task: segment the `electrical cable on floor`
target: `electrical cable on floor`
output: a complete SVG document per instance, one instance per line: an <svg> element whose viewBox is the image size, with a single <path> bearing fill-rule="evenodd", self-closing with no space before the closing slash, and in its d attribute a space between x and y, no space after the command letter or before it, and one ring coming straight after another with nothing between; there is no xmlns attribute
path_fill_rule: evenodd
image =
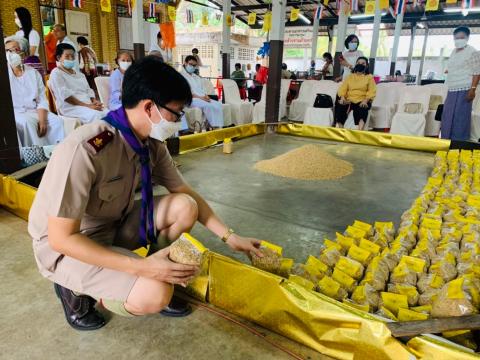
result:
<svg viewBox="0 0 480 360"><path fill-rule="evenodd" d="M268 343L274 347L284 352L289 355L293 358L297 360L305 360L303 358L284 347L270 340L263 334L252 327L245 324L225 314L195 300L189 299L189 302L194 303L196 307L202 308L227 320L240 326L255 335L261 338Z"/></svg>

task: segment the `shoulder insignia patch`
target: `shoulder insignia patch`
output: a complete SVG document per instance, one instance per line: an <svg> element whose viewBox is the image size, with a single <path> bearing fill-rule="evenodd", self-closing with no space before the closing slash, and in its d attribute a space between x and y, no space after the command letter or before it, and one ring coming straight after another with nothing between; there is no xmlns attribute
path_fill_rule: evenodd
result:
<svg viewBox="0 0 480 360"><path fill-rule="evenodd" d="M109 131L110 130L106 130L88 140L87 142L95 151L95 153L97 153L103 149L108 143L112 141L114 136L113 132Z"/></svg>

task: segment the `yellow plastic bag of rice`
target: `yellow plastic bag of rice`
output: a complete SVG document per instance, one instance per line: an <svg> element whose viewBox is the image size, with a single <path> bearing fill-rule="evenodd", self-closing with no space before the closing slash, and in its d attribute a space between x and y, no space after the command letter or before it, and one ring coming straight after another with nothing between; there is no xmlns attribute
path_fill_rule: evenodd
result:
<svg viewBox="0 0 480 360"><path fill-rule="evenodd" d="M426 314L407 309L403 308L400 308L398 312L398 321L412 321L427 320L429 316Z"/></svg>
<svg viewBox="0 0 480 360"><path fill-rule="evenodd" d="M332 279L336 281L344 288L350 293L352 293L357 285L357 284L356 280L347 274L340 270L336 268L335 268L332 274Z"/></svg>
<svg viewBox="0 0 480 360"><path fill-rule="evenodd" d="M403 308L408 309L408 299L406 295L390 293L388 292L381 292L381 296L380 307L382 307L382 306L386 308L390 311L396 316L397 316L399 308Z"/></svg>
<svg viewBox="0 0 480 360"><path fill-rule="evenodd" d="M317 268L311 265L308 265L296 263L297 264L294 264L290 271L290 274L298 276L308 280L314 283L315 284L326 274L324 273L323 273Z"/></svg>
<svg viewBox="0 0 480 360"><path fill-rule="evenodd" d="M399 294L406 295L409 307L411 307L417 305L419 298L419 294L416 287L415 286L399 284L388 284L388 292L393 293Z"/></svg>
<svg viewBox="0 0 480 360"><path fill-rule="evenodd" d="M352 245L349 250L347 256L350 258L359 262L364 266L368 265L368 264L371 260L373 258L373 254L370 251L363 249L356 245Z"/></svg>
<svg viewBox="0 0 480 360"><path fill-rule="evenodd" d="M325 276L318 282L317 287L319 292L336 300L341 301L347 297L347 291L336 281L329 276Z"/></svg>
<svg viewBox="0 0 480 360"><path fill-rule="evenodd" d="M352 226L363 230L366 232L366 236L368 237L373 236L374 232L374 229L371 224L366 223L358 220L355 220L353 225Z"/></svg>
<svg viewBox="0 0 480 360"><path fill-rule="evenodd" d="M417 283L417 287L420 292L420 293L424 293L429 290L432 289L440 289L445 283L442 277L437 274L433 273L435 274L425 274L421 275Z"/></svg>
<svg viewBox="0 0 480 360"><path fill-rule="evenodd" d="M207 249L197 240L187 233L183 233L179 238L170 245L169 252L169 257L171 261L182 264L189 265L193 265L200 266L202 262L203 255Z"/></svg>
<svg viewBox="0 0 480 360"><path fill-rule="evenodd" d="M368 284L364 284L366 285L361 285L356 287L351 296L351 300L358 304L363 305L368 305L368 312L373 312L377 310L379 304L380 296L378 292L373 287Z"/></svg>
<svg viewBox="0 0 480 360"><path fill-rule="evenodd" d="M393 284L402 284L416 286L417 280L417 273L408 268L409 267L405 264L400 264L395 267L395 268L391 274L390 278L390 282Z"/></svg>
<svg viewBox="0 0 480 360"><path fill-rule="evenodd" d="M281 247L266 241L261 241L260 246L260 250L264 256L262 257L257 256L255 253L251 252L251 260L253 266L268 272L275 273L275 274L279 273L281 267L282 251L283 250Z"/></svg>
<svg viewBox="0 0 480 360"><path fill-rule="evenodd" d="M288 279L288 280L297 284L300 285L308 290L314 290L315 286L315 284L309 280L308 280L305 278L297 275L291 274Z"/></svg>
<svg viewBox="0 0 480 360"><path fill-rule="evenodd" d="M478 308L480 297L477 288L467 279L460 277L445 284L439 294L438 298L433 302L432 309L432 317L444 317L469 315L478 313Z"/></svg>
<svg viewBox="0 0 480 360"><path fill-rule="evenodd" d="M340 251L336 248L332 247L324 249L321 253L320 258L321 262L332 268L335 266L339 259L342 255Z"/></svg>
<svg viewBox="0 0 480 360"><path fill-rule="evenodd" d="M363 276L364 268L362 264L352 259L343 256L341 257L340 257L335 267L357 280L361 278Z"/></svg>

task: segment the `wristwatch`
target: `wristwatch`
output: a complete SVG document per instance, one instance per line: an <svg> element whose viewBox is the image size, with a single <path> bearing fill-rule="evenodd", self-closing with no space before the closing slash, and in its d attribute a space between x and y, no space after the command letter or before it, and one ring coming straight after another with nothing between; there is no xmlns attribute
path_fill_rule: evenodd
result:
<svg viewBox="0 0 480 360"><path fill-rule="evenodd" d="M229 228L225 235L221 238L222 241L226 243L231 235L234 233L234 230L230 228Z"/></svg>

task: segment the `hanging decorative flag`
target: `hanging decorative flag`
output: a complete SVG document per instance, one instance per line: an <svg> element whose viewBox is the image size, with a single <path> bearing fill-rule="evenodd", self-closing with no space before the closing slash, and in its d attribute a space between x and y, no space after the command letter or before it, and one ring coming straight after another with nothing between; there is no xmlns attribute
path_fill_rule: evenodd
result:
<svg viewBox="0 0 480 360"><path fill-rule="evenodd" d="M353 0L342 0L342 5L341 3L342 10L345 15L350 15L352 10L352 6L351 1Z"/></svg>
<svg viewBox="0 0 480 360"><path fill-rule="evenodd" d="M323 2L323 6L327 6L329 4L329 0L324 0Z"/></svg>
<svg viewBox="0 0 480 360"><path fill-rule="evenodd" d="M365 4L365 15L374 15L375 13L375 0L367 0Z"/></svg>
<svg viewBox="0 0 480 360"><path fill-rule="evenodd" d="M226 15L226 25L229 26L233 26L233 21L232 16L233 15L230 14Z"/></svg>
<svg viewBox="0 0 480 360"><path fill-rule="evenodd" d="M425 11L434 11L438 10L439 6L439 0L427 0L426 3L425 7Z"/></svg>
<svg viewBox="0 0 480 360"><path fill-rule="evenodd" d="M394 13L396 15L403 13L401 14L403 14L405 10L405 1L407 0L396 0L395 4Z"/></svg>
<svg viewBox="0 0 480 360"><path fill-rule="evenodd" d="M380 5L380 9L384 10L389 8L390 4L389 6L389 0L380 0L379 3Z"/></svg>
<svg viewBox="0 0 480 360"><path fill-rule="evenodd" d="M222 13L220 12L216 12L215 15L215 19L218 21L220 21L222 17Z"/></svg>
<svg viewBox="0 0 480 360"><path fill-rule="evenodd" d="M101 0L101 11L110 13L111 11L111 4L110 0Z"/></svg>
<svg viewBox="0 0 480 360"><path fill-rule="evenodd" d="M249 12L248 18L248 22L247 20L248 25L255 25L256 21L256 13L252 12L250 14Z"/></svg>
<svg viewBox="0 0 480 360"><path fill-rule="evenodd" d="M457 2L457 0L446 0L446 4L456 4Z"/></svg>
<svg viewBox="0 0 480 360"><path fill-rule="evenodd" d="M318 6L315 12L314 17L315 18L320 20L322 18L323 14L324 7L325 6L322 5Z"/></svg>
<svg viewBox="0 0 480 360"><path fill-rule="evenodd" d="M462 8L465 9L470 9L474 7L474 0L462 0Z"/></svg>
<svg viewBox="0 0 480 360"><path fill-rule="evenodd" d="M192 10L188 9L187 9L185 13L186 17L186 22L189 24L193 24L194 22L194 15Z"/></svg>
<svg viewBox="0 0 480 360"><path fill-rule="evenodd" d="M72 7L81 8L82 8L82 0L71 0L71 3Z"/></svg>
<svg viewBox="0 0 480 360"><path fill-rule="evenodd" d="M155 17L155 3L151 2L149 4L148 18L152 18Z"/></svg>
<svg viewBox="0 0 480 360"><path fill-rule="evenodd" d="M271 30L271 19L272 15L271 12L266 12L264 16L264 22L262 27L262 31L265 32L267 32Z"/></svg>
<svg viewBox="0 0 480 360"><path fill-rule="evenodd" d="M291 9L290 17L290 21L293 22L298 20L300 12L300 9L294 8Z"/></svg>
<svg viewBox="0 0 480 360"><path fill-rule="evenodd" d="M172 22L176 21L176 8L173 6L168 6L167 9L168 17ZM192 13L192 19L193 17L193 11Z"/></svg>
<svg viewBox="0 0 480 360"><path fill-rule="evenodd" d="M351 10L353 11L357 11L359 10L358 1L359 0L351 0Z"/></svg>
<svg viewBox="0 0 480 360"><path fill-rule="evenodd" d="M203 26L207 26L209 25L208 12L204 11L203 13L202 11L202 24Z"/></svg>

